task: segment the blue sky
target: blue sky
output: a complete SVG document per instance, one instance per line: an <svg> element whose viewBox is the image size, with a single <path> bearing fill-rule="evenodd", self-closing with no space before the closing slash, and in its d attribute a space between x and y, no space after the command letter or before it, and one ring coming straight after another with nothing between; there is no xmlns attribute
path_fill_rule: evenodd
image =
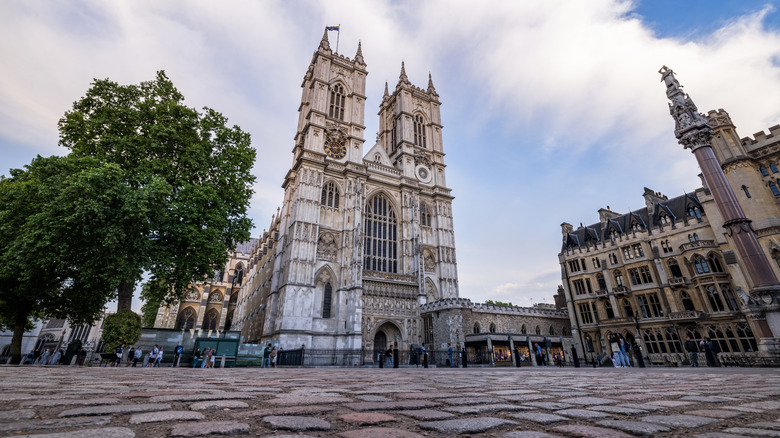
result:
<svg viewBox="0 0 780 438"><path fill-rule="evenodd" d="M291 164L301 80L326 25L341 25L339 52L352 58L361 39L368 70L365 150L371 149L378 124L376 115L386 80L392 86L397 82L402 59L412 84L426 86L429 71L441 97L448 182L454 193L454 219L461 296L477 301L491 299L529 305L533 302L550 302L561 279L557 257L561 244L560 222L591 224L598 220L597 209L608 206L620 212L641 207L644 186L672 197L700 186L695 158L677 145L658 69L664 64L672 68L701 111L726 108L743 138L780 122L780 14L777 1L544 1L348 1L169 2L84 0L71 2L0 2L0 172L25 165L36 155L65 154L57 144L57 120L86 91L93 78L108 78L124 84L153 79L156 70L164 69L193 107L211 106L250 133L258 151L256 191L250 213L259 235L282 202L281 180Z"/></svg>

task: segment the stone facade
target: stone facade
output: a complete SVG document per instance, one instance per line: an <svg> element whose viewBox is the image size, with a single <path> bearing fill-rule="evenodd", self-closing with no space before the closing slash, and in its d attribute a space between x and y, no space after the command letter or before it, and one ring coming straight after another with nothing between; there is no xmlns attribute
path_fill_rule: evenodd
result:
<svg viewBox="0 0 780 438"><path fill-rule="evenodd" d="M238 301L238 290L247 282L246 275L251 250L258 243L256 238L238 245L229 255L228 260L223 268L216 271L214 278L207 281L192 284L182 302L169 306L161 306L156 318L154 327L168 329L186 329L197 335L206 337L217 336L224 331L230 330L234 323L236 306Z"/></svg>
<svg viewBox="0 0 780 438"><path fill-rule="evenodd" d="M682 361L684 356L682 345L687 335L697 341L706 336L717 342L724 355L777 355L777 336L780 332L777 298L763 292L756 295L746 266L706 180L702 178L703 187L671 199L646 188L644 195L646 208L623 214L614 212L608 208L599 210L600 222L575 229L568 223L562 223L563 247L559 255L563 284L575 339L595 353L610 353L606 340L610 332L618 332L628 339L638 341L646 355L656 362ZM774 275L780 275L780 173L780 126L770 127L770 134L758 133L754 138L739 138L728 114L721 109L707 114L707 124L713 129L712 150L757 237L763 255L769 260Z"/></svg>

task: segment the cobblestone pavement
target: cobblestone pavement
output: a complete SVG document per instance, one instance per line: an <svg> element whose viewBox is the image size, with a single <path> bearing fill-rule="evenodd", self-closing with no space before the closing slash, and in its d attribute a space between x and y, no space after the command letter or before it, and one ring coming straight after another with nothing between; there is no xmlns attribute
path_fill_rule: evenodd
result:
<svg viewBox="0 0 780 438"><path fill-rule="evenodd" d="M557 437L693 436L697 437L780 436L780 369L641 369L587 368L349 369L222 369L26 367L0 367L0 436L51 437L147 437L224 435L253 436L429 437L474 435L502 437Z"/></svg>

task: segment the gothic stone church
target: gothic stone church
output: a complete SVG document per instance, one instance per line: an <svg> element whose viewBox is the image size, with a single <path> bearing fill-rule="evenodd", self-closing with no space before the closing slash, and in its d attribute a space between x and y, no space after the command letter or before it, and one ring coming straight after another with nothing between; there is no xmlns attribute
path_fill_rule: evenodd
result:
<svg viewBox="0 0 780 438"><path fill-rule="evenodd" d="M452 196L446 182L439 97L430 79L426 90L410 84L402 64L400 77L392 93L386 88L380 105L378 142L365 153L364 144L365 89L367 70L359 43L354 60L331 51L326 32L303 78L302 91L292 165L283 182L284 202L267 231L254 243L246 263L246 276L238 290L230 329L241 331L245 342L277 341L283 348L363 349L368 352L396 343L402 350L423 340L419 307L427 302L459 296L452 215Z"/></svg>

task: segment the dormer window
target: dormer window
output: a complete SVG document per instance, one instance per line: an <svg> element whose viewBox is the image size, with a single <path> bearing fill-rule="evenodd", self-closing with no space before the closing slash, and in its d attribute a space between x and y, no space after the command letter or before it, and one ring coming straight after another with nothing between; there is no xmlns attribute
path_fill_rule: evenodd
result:
<svg viewBox="0 0 780 438"><path fill-rule="evenodd" d="M670 225L670 223L671 223L668 215L664 214L661 214L659 218L661 224L664 225Z"/></svg>
<svg viewBox="0 0 780 438"><path fill-rule="evenodd" d="M769 174L767 170L764 166L760 166L759 170L763 177L764 176L768 176Z"/></svg>
<svg viewBox="0 0 780 438"><path fill-rule="evenodd" d="M696 220L701 220L701 212L698 206L690 206L688 209L688 213L689 217L695 217L698 219Z"/></svg>
<svg viewBox="0 0 780 438"><path fill-rule="evenodd" d="M770 168L773 173L778 173L778 169L775 163L770 163Z"/></svg>

